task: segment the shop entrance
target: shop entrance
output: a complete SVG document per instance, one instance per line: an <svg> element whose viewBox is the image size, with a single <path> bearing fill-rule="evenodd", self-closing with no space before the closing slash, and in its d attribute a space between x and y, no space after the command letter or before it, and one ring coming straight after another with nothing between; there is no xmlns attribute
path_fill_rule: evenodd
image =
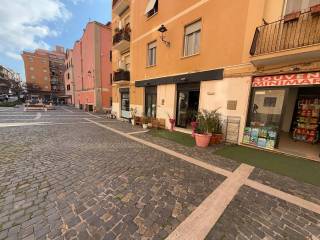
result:
<svg viewBox="0 0 320 240"><path fill-rule="evenodd" d="M320 155L319 126L320 120L319 116L320 104L320 87L302 87L300 88L289 88L287 91L287 98L281 126L278 146L279 150L312 159L320 160Z"/></svg>
<svg viewBox="0 0 320 240"><path fill-rule="evenodd" d="M252 97L249 110L247 123L243 139L244 143L267 149L277 149L284 152L315 160L320 160L320 133L319 135L320 127L320 86L289 86L285 87L253 88Z"/></svg>
<svg viewBox="0 0 320 240"><path fill-rule="evenodd" d="M177 126L185 128L189 127L193 117L198 111L199 105L200 87L200 83L192 83L188 84L181 84L177 85L177 115L176 113L177 119Z"/></svg>

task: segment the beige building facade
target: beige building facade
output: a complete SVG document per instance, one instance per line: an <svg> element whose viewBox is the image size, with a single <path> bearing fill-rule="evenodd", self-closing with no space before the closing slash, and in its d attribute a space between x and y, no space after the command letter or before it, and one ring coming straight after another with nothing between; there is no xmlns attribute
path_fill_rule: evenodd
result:
<svg viewBox="0 0 320 240"><path fill-rule="evenodd" d="M123 109L137 108L139 115L167 119L166 124L169 128L168 116L175 118L178 129L188 129L190 123L189 112L205 109L213 110L218 108L224 120L236 125L237 130L226 129L226 133L233 142L243 143L274 150L278 149L295 154L297 152L287 149L292 140L301 143L299 147L310 148L304 157L318 160L320 153L310 147L318 143L311 135L318 137L319 127L314 131L299 125L296 120L304 116L298 116L299 106L310 107L313 115L319 114L317 108L318 81L320 41L319 28L319 0L244 0L240 1L204 0L169 1L145 0L137 1L119 0L113 2L113 26L119 26L119 19L130 19L130 38L121 38L119 42L114 42L113 65L114 73L119 69L119 61L125 53L130 53L130 78L113 82L113 109L120 118L131 118L129 113L122 114ZM301 132L305 131L305 137L310 139L304 140ZM270 138L265 136L270 132ZM308 83L301 83L301 79ZM119 46L126 45L125 49ZM114 27L114 31L119 31Z"/></svg>

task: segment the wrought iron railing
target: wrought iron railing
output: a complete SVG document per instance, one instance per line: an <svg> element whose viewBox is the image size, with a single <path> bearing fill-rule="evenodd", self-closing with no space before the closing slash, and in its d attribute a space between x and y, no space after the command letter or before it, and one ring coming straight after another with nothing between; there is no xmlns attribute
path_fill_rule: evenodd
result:
<svg viewBox="0 0 320 240"><path fill-rule="evenodd" d="M286 16L281 20L258 27L256 30L250 52L251 55L259 55L277 52L285 50L294 49L301 47L309 46L314 45L320 43L320 13L311 10L303 13L294 13Z"/></svg>
<svg viewBox="0 0 320 240"><path fill-rule="evenodd" d="M130 73L129 71L125 71L124 70L120 71L114 72L114 82L123 81L130 81Z"/></svg>
<svg viewBox="0 0 320 240"><path fill-rule="evenodd" d="M122 29L120 30L118 31L120 32L116 32L116 33L113 37L113 45L115 45L120 42L124 40L129 41L130 41L131 36L130 35L130 29Z"/></svg>

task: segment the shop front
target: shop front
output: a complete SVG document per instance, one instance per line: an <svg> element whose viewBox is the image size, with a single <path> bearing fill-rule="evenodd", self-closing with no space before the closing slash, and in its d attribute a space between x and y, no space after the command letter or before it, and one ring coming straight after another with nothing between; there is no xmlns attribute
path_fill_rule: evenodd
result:
<svg viewBox="0 0 320 240"><path fill-rule="evenodd" d="M130 117L130 97L129 88L120 88L119 90L121 99L121 103L120 108L121 118L124 118L129 119Z"/></svg>
<svg viewBox="0 0 320 240"><path fill-rule="evenodd" d="M243 143L262 148L273 150L277 150L311 159L320 161L320 136L319 131L320 115L319 117L320 107L320 72L314 72L312 73L292 74L271 76L255 77L253 78L250 104L247 119L246 126L244 130Z"/></svg>

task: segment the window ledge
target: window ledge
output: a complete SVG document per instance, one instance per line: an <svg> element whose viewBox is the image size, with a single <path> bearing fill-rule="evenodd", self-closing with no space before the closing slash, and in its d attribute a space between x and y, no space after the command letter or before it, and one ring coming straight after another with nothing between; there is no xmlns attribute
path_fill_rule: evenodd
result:
<svg viewBox="0 0 320 240"><path fill-rule="evenodd" d="M183 56L179 59L185 59L193 57L200 55L200 53L195 53L197 54L194 54L186 56Z"/></svg>
<svg viewBox="0 0 320 240"><path fill-rule="evenodd" d="M153 68L157 66L158 65L150 65L145 67L148 69L149 68Z"/></svg>

